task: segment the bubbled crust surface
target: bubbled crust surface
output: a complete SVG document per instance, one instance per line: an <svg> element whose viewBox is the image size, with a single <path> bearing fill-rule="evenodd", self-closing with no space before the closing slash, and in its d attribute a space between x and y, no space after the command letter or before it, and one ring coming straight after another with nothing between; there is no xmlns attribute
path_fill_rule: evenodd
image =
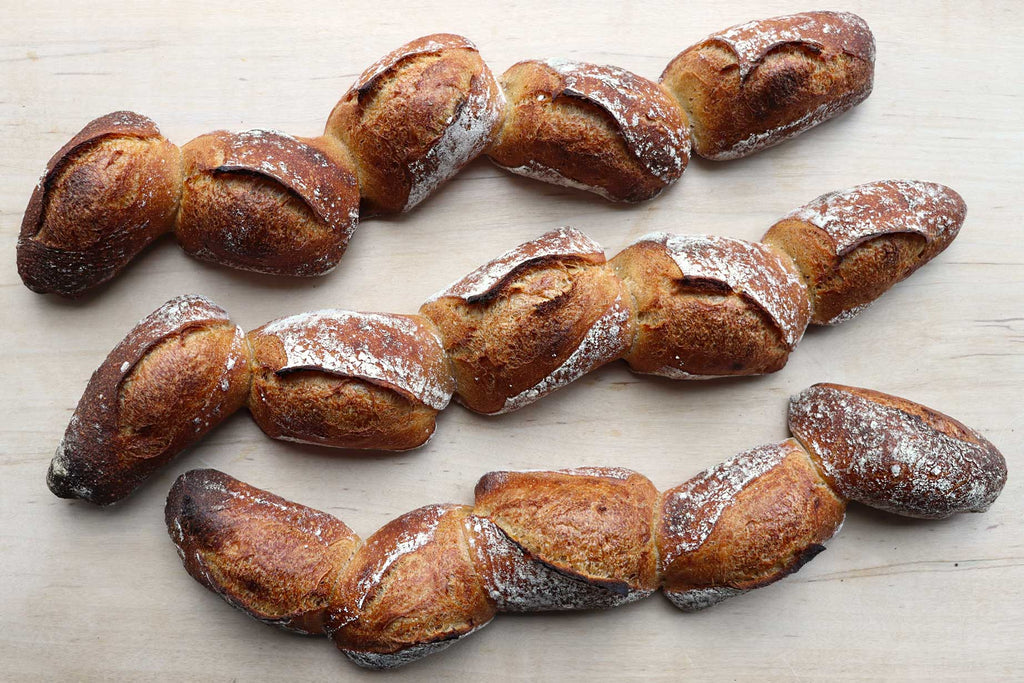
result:
<svg viewBox="0 0 1024 683"><path fill-rule="evenodd" d="M236 133L219 131L198 137L183 147L185 181L175 234L185 251L199 258L236 268L276 274L307 276L324 274L338 264L358 221L359 189L347 156L340 145L330 139L302 140L274 131L253 130Z"/></svg>
<svg viewBox="0 0 1024 683"><path fill-rule="evenodd" d="M625 356L633 371L682 379L712 376L772 373L785 365L790 351L802 334L810 311L805 291L794 269L762 247L753 255L747 243L719 238L722 248L714 250L716 259L688 259L682 251L698 255L703 252L704 242L693 242L694 250L671 241L691 239L683 236L656 235L643 238L613 258L610 263L631 293L636 305L637 329L634 343ZM730 270L747 270L747 277L731 277ZM681 262L689 272L682 272Z"/></svg>
<svg viewBox="0 0 1024 683"><path fill-rule="evenodd" d="M220 595L231 604L259 620L306 633L323 633L323 618L341 573L360 544L360 540L344 523L330 515L289 501L244 483L215 470L193 470L178 477L168 496L165 511L167 530L188 573L203 585Z"/></svg>
<svg viewBox="0 0 1024 683"><path fill-rule="evenodd" d="M182 296L167 303L139 323L111 353L92 376L51 463L47 479L51 491L62 498L78 497L100 504L113 503L128 495L148 476L244 404L249 384L248 350L242 331L231 323L223 310L199 296Z"/></svg>
<svg viewBox="0 0 1024 683"><path fill-rule="evenodd" d="M464 521L471 510L468 506L430 505L408 513L390 522L368 538L345 572L337 593L339 600L331 606L328 628L338 648L363 665L388 666L394 663L368 656L374 653L386 655L428 644L454 640L487 624L496 613L471 560L463 528Z"/></svg>
<svg viewBox="0 0 1024 683"><path fill-rule="evenodd" d="M873 86L874 39L865 22L854 14L836 12L811 12L749 22L714 34L678 55L663 72L661 82L681 103L691 122L695 153L710 159L733 159L770 147L853 107L869 95Z"/></svg>
<svg viewBox="0 0 1024 683"><path fill-rule="evenodd" d="M696 476L687 482L664 493L658 529L658 541L663 587L668 594L715 589L749 590L774 582L797 570L823 549L822 543L838 531L844 518L846 503L831 490L806 453L794 439L762 446L742 453Z"/></svg>
<svg viewBox="0 0 1024 683"><path fill-rule="evenodd" d="M492 261L427 301L419 311L439 328L455 376L459 401L480 413L506 412L528 404L600 365L620 357L632 339L632 312L622 283L606 265L601 248L577 231L562 229L525 244Z"/></svg>
<svg viewBox="0 0 1024 683"><path fill-rule="evenodd" d="M458 35L436 34L421 37L393 51L366 70L332 110L325 132L341 141L350 149L357 164L364 211L369 214L394 213L410 209L489 145L500 123L504 107L504 96L494 76L470 41Z"/></svg>
<svg viewBox="0 0 1024 683"><path fill-rule="evenodd" d="M455 386L441 345L426 319L416 316L326 310L292 316L268 323L248 335L254 351L254 374L249 403L250 411L261 428L272 437L337 447L403 450L421 445L433 434L436 414L447 405Z"/></svg>
<svg viewBox="0 0 1024 683"><path fill-rule="evenodd" d="M488 154L493 161L504 168L529 177L592 191L613 200L635 202L651 198L682 175L689 160L689 135L683 113L669 95L656 84L617 67L558 60L520 62L507 70L500 80L509 102L502 128Z"/></svg>
<svg viewBox="0 0 1024 683"><path fill-rule="evenodd" d="M966 205L961 196L950 188L935 183L907 180L887 180L868 183L823 195L785 216L766 232L764 241L786 251L794 260L808 285L814 311L812 322L816 324L838 323L851 318L895 284L908 276L946 248L958 234L966 216Z"/></svg>
<svg viewBox="0 0 1024 683"><path fill-rule="evenodd" d="M182 176L180 150L162 136L153 121L136 113L123 111L108 114L89 123L51 158L26 208L18 242L17 261L20 278L32 291L77 295L116 276L133 257L159 235L171 230L181 191Z"/></svg>
<svg viewBox="0 0 1024 683"><path fill-rule="evenodd" d="M498 471L485 474L476 486L474 514L487 518L524 551L531 562L543 564L561 573L610 590L623 596L633 591L650 592L658 587L655 545L653 535L653 517L659 493L647 478L633 471L615 468L580 468L574 470L523 472Z"/></svg>
<svg viewBox="0 0 1024 683"><path fill-rule="evenodd" d="M928 518L943 518L959 512L980 512L986 510L1000 493L1007 477L1006 461L996 447L975 431L948 416L909 400L866 389L832 384L817 384L791 398L789 413L789 429L815 458L834 489L847 498L901 515Z"/></svg>

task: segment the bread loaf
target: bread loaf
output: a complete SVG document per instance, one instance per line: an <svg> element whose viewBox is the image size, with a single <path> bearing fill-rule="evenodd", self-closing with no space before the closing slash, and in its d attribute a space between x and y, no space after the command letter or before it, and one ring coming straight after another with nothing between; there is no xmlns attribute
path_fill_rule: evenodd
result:
<svg viewBox="0 0 1024 683"><path fill-rule="evenodd" d="M845 446L841 455L819 450L812 456L794 439L749 450L660 495L647 478L626 469L593 467L557 471L491 472L476 485L475 506L433 505L415 510L382 527L352 554L358 542L342 522L254 489L214 470L193 471L181 476L168 497L165 521L189 574L256 618L288 627L321 625L345 654L362 667L392 668L436 652L489 623L498 611L564 610L615 606L644 598L660 587L675 605L689 612L781 579L814 557L843 524L849 484L820 465L854 459L862 464L857 490L870 490L875 477L885 489L887 464L919 440L919 427L906 420L876 422L874 413L846 403L837 420L813 407L800 412L800 430ZM915 497L914 515L983 509L996 498L1005 480L1005 461L996 449L984 441L985 456L961 471L957 486L933 487L928 497ZM976 448L980 437L958 423L907 400L888 396L908 415L924 416L960 449ZM958 488L985 488L984 504L965 504ZM820 384L792 400L795 407L809 404L821 390ZM883 400L874 391L847 389L849 393Z"/></svg>
<svg viewBox="0 0 1024 683"><path fill-rule="evenodd" d="M838 12L809 12L749 22L715 33L679 54L662 73L661 82L678 100L690 121L695 152L702 157L718 160L739 158L775 145L842 113L864 100L872 91L875 53L874 39L864 20L854 14Z"/></svg>
<svg viewBox="0 0 1024 683"><path fill-rule="evenodd" d="M323 136L306 140L271 131L214 132L185 144L183 161L176 147L162 138L150 120L129 112L118 112L91 123L52 159L27 209L19 244L18 268L26 285L36 291L75 296L114 276L143 247L172 226L188 254L232 267L285 275L320 275L337 265L356 226L361 206L364 216L409 211L475 157L486 152L496 164L518 174L597 193L611 200L634 202L652 198L681 177L689 160L691 125L698 153L715 159L741 156L791 136L856 104L871 91L874 42L863 20L849 14L818 12L753 22L716 34L676 58L662 76L664 87L617 67L560 59L523 61L506 71L500 85L472 42L455 34L430 34L399 47L365 70L333 109Z"/></svg>
<svg viewBox="0 0 1024 683"><path fill-rule="evenodd" d="M51 462L47 477L48 488L58 497L83 499L98 504L114 503L130 493L151 474L244 404L249 385L248 349L241 329L231 324L225 312L210 301L198 296L183 296L169 302L141 321L108 356L91 378Z"/></svg>
<svg viewBox="0 0 1024 683"><path fill-rule="evenodd" d="M780 370L815 314L815 300L861 304L866 296L881 294L895 279L887 259L859 258L856 249L836 262L840 276L831 276L815 250L820 243L801 239L777 239L777 247L715 236L647 235L607 263L601 246L576 229L562 228L515 247L431 297L416 316L322 310L271 322L250 334L252 373L247 403L255 422L271 437L335 447L405 451L423 444L433 434L436 416L453 394L469 409L490 415L519 409L605 364L623 357L634 371L681 379L758 374ZM908 268L916 268L954 237L964 214L949 212L947 201L914 202L907 223L942 227L933 243L923 243ZM855 202L836 206L829 219L841 223L844 212L870 222L871 211ZM206 349L187 347L174 357L181 368L206 361ZM883 204L886 210L877 214L883 241L888 225L896 224L900 205ZM60 462L78 459L90 437L85 432ZM167 408L141 403L136 409L129 396L131 410L149 410L158 417ZM175 442L162 452L165 459L188 444ZM957 196L944 187L937 197ZM798 231L819 229L797 222Z"/></svg>
<svg viewBox="0 0 1024 683"><path fill-rule="evenodd" d="M684 115L672 98L656 84L617 67L560 60L530 60L512 66L500 79L509 101L504 122L488 155L496 164L512 172L532 178L594 192L611 200L635 202L652 198L681 177L689 159L690 143Z"/></svg>
<svg viewBox="0 0 1024 683"><path fill-rule="evenodd" d="M171 230L178 205L181 183L180 150L162 136L152 120L131 112L114 112L90 122L52 157L33 192L23 219L17 247L17 269L24 283L35 292L76 295L102 284L119 273L135 255L160 235Z"/></svg>

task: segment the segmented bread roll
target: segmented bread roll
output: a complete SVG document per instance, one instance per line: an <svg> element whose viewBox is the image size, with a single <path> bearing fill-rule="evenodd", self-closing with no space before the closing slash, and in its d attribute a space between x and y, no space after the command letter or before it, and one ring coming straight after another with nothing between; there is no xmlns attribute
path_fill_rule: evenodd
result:
<svg viewBox="0 0 1024 683"><path fill-rule="evenodd" d="M694 151L702 157L718 160L740 158L781 142L842 113L864 100L873 88L875 41L865 21L854 14L839 12L810 12L748 22L713 34L679 54L665 69L660 80L684 108L692 125Z"/></svg>
<svg viewBox="0 0 1024 683"><path fill-rule="evenodd" d="M76 295L101 284L118 274L136 254L160 235L171 230L178 205L181 183L180 150L161 135L153 120L128 111L110 113L89 123L51 158L30 199L21 228L17 249L17 269L25 285L36 292Z"/></svg>
<svg viewBox="0 0 1024 683"><path fill-rule="evenodd" d="M624 285L605 264L604 250L586 235L571 228L561 228L516 247L431 297L419 310L439 328L456 379L458 399L470 409L484 413L504 413L527 405L595 368L620 357L632 339L633 315Z"/></svg>
<svg viewBox="0 0 1024 683"><path fill-rule="evenodd" d="M634 371L684 379L774 372L783 366L812 316L807 287L823 301L858 301L882 293L895 280L886 259L875 259L869 241L864 252L853 251L835 267L846 279L800 276L796 264L806 264L814 253L803 239L778 239L776 247L715 236L647 235L606 263L602 247L579 231L563 227L512 249L430 298L421 309L421 316L323 311L289 317L268 324L248 336L254 353L249 409L259 426L271 437L345 448L404 450L422 445L433 433L436 416L453 394L469 409L488 414L512 411L529 404L604 364L623 357ZM917 267L954 237L964 213L949 213L944 202L916 203L909 225L937 226L934 241L925 243L910 266ZM871 210L856 202L838 205L829 220L842 222L845 211L854 225L870 220ZM886 210L877 214L881 234L897 221L899 205L885 204ZM168 459L186 443L168 445L161 457ZM177 362L184 367L198 361L186 353ZM797 222L795 230L818 230ZM92 472L99 481L103 467Z"/></svg>
<svg viewBox="0 0 1024 683"><path fill-rule="evenodd" d="M505 100L499 85L471 40L452 34L432 34L399 47L367 69L333 109L325 132L346 144L356 161L364 205L368 214L406 212L488 147L501 120Z"/></svg>
<svg viewBox="0 0 1024 683"><path fill-rule="evenodd" d="M789 429L812 454L831 486L844 497L897 514L914 517L941 518L960 512L981 512L987 510L1004 486L1007 475L1005 460L996 448L981 435L947 415L908 400L871 390L832 384L817 384L790 399Z"/></svg>
<svg viewBox="0 0 1024 683"><path fill-rule="evenodd" d="M302 140L274 131L255 130L238 133L220 131L201 136L183 146L185 180L175 233L184 251L198 258L241 269L280 274L308 276L326 273L337 265L358 222L359 188L344 150L328 138Z"/></svg>
<svg viewBox="0 0 1024 683"><path fill-rule="evenodd" d="M434 432L436 414L447 406L455 387L441 343L424 317L328 310L287 317L267 324L248 334L253 350L253 380L248 409L261 429L270 437L334 447L403 450L423 445Z"/></svg>
<svg viewBox="0 0 1024 683"><path fill-rule="evenodd" d="M140 322L94 372L51 462L47 477L48 488L58 497L83 499L100 505L115 502L132 492L143 480L244 404L249 385L248 349L241 329L231 323L224 311L202 296L183 296L168 302Z"/></svg>
<svg viewBox="0 0 1024 683"><path fill-rule="evenodd" d="M179 477L168 498L165 522L189 574L237 607L262 620L312 632L318 624L355 663L372 668L393 668L440 650L489 623L497 612L611 607L644 598L659 588L683 611L697 610L785 577L818 554L843 523L848 485L818 466L855 458L865 466L855 489L895 489L885 472L889 462L920 441L920 427L905 419L877 421L874 410L845 403L837 420L811 410L800 413L801 431L825 435L829 444L844 443L845 452L811 455L794 439L751 449L662 494L642 474L619 468L590 467L555 471L491 472L478 481L474 506L428 505L385 525L353 553L358 541L343 523L323 514L267 494L213 470L193 471ZM913 496L913 515L984 509L998 494L1005 479L1005 460L985 441L985 457L960 470L958 486L932 487L928 496ZM907 414L923 415L961 449L977 448L981 437L950 419L905 400L885 396ZM965 504L959 488L987 490L983 503ZM794 398L794 405L803 405L822 389L819 385ZM880 403L884 394L848 389ZM866 429L878 437L860 451Z"/></svg>
<svg viewBox="0 0 1024 683"><path fill-rule="evenodd" d="M500 79L509 101L504 123L487 154L496 164L517 174L594 192L614 201L641 201L652 198L681 177L689 160L690 142L685 119L676 102L656 84L620 68L562 60L530 60L512 66Z"/></svg>
<svg viewBox="0 0 1024 683"><path fill-rule="evenodd" d="M896 283L904 279L947 247L956 236L966 216L966 206L961 196L950 188L935 183L905 180L887 180L872 182L823 195L779 220L764 236L764 242L784 250L792 256L807 283L814 310L812 322L816 324L832 324L852 318Z"/></svg>
<svg viewBox="0 0 1024 683"><path fill-rule="evenodd" d="M143 246L176 223L178 239L189 254L232 267L291 275L322 275L337 264L357 223L360 201L364 214L396 213L412 208L479 154L487 152L498 165L522 175L595 192L614 201L641 201L655 196L681 176L689 160L691 124L698 153L713 158L740 156L780 141L856 104L870 92L873 69L873 39L864 21L850 14L818 12L753 22L714 35L676 58L662 76L665 88L620 68L560 59L524 61L508 69L500 86L470 40L453 34L432 34L399 47L365 70L331 112L323 137L306 139L268 131L214 132L186 144L183 170L177 148L163 139L148 118L122 111L94 121L52 159L28 207L19 244L18 269L26 285L37 291L76 295L114 276Z"/></svg>
<svg viewBox="0 0 1024 683"><path fill-rule="evenodd" d="M613 258L611 265L626 284L636 302L638 319L636 340L624 357L634 371L680 379L702 378L712 376L762 374L780 370L803 335L811 314L806 289L791 261L767 246L724 237L655 233L642 238Z"/></svg>

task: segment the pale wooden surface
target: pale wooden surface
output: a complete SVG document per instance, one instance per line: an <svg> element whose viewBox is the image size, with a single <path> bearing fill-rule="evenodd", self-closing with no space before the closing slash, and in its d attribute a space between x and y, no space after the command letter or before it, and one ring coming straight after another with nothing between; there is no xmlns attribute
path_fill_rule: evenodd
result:
<svg viewBox="0 0 1024 683"><path fill-rule="evenodd" d="M396 515L434 501L470 502L475 480L488 469L611 464L639 469L664 490L747 447L785 437L786 396L825 379L876 388L924 402L978 428L1005 452L1012 472L1003 495L989 512L938 522L906 521L852 505L845 528L825 553L787 580L697 615L683 615L660 597L606 613L499 616L491 626L445 652L395 674L405 680L537 678L583 679L1004 678L1022 675L1024 632L1020 395L1024 385L1021 228L1023 23L1016 2L848 2L874 29L879 46L875 94L855 111L776 149L736 163L693 163L679 184L654 201L633 207L613 206L596 197L516 179L479 160L408 217L366 221L336 273L314 281L275 280L197 263L164 238L99 295L73 303L29 293L15 275L14 246L23 208L48 157L91 118L124 107L150 115L177 144L215 128L272 127L303 135L318 134L333 104L360 70L403 41L436 30L469 35L498 73L519 59L560 55L623 66L653 79L676 53L705 34L741 21L807 8L784 2L618 2L557 5L545 0L487 5L481 2L245 3L217 8L214 3L8 2L0 22L0 185L3 382L0 487L0 679L371 679L321 639L297 637L251 621L202 588L183 571L162 525L163 498L175 476L189 468L209 465L298 501L335 513L364 537ZM826 191L889 176L945 182L961 191L971 209L964 230L949 250L848 325L809 332L783 372L763 378L686 385L638 378L617 363L516 414L486 419L452 406L427 448L399 456L360 456L269 441L243 411L121 505L105 510L53 498L43 483L47 463L91 372L135 321L172 296L197 291L219 302L247 329L282 315L326 306L411 313L427 295L513 245L563 223L583 228L613 252L655 228L757 239L778 216Z"/></svg>

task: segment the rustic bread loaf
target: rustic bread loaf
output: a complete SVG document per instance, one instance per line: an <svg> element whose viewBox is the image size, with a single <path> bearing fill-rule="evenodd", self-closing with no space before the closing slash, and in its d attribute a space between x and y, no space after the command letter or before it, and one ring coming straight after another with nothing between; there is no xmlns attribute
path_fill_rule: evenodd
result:
<svg viewBox="0 0 1024 683"><path fill-rule="evenodd" d="M323 274L336 267L358 222L359 188L345 151L330 139L302 140L274 131L253 130L237 133L219 131L198 137L182 147L185 179L175 233L183 249L192 256L236 268L276 274L307 276Z"/></svg>
<svg viewBox="0 0 1024 683"><path fill-rule="evenodd" d="M118 274L134 256L158 236L172 229L181 189L180 150L162 136L153 121L136 113L123 111L111 113L89 123L51 158L31 197L23 219L17 247L17 267L22 280L32 291L74 296L102 284Z"/></svg>
<svg viewBox="0 0 1024 683"><path fill-rule="evenodd" d="M685 118L675 101L656 84L620 68L563 60L532 60L518 63L506 71L500 80L508 101L504 122L487 154L497 165L520 175L594 192L614 201L637 202L652 198L681 177L689 159L690 143Z"/></svg>
<svg viewBox="0 0 1024 683"><path fill-rule="evenodd" d="M856 104L871 91L874 41L864 21L850 14L816 12L748 23L714 35L675 58L663 75L664 87L620 68L560 59L524 61L508 69L500 86L470 40L453 34L432 34L400 46L364 71L331 112L323 137L306 140L268 131L214 132L186 144L183 171L177 148L162 138L150 120L129 112L118 112L91 123L52 159L28 206L19 243L18 269L26 285L37 291L76 295L114 276L142 247L175 224L179 241L189 254L233 267L289 275L322 275L337 265L356 225L361 204L364 216L410 210L479 154L487 152L495 163L515 173L595 192L611 200L636 202L654 197L681 176L689 160L691 125L699 153L712 158L737 157L776 143Z"/></svg>
<svg viewBox="0 0 1024 683"><path fill-rule="evenodd" d="M789 259L766 246L723 237L656 233L643 237L613 258L611 264L636 301L637 331L634 343L624 357L634 371L680 379L703 378L713 376L761 374L781 370L803 334L811 314L805 286Z"/></svg>
<svg viewBox="0 0 1024 683"><path fill-rule="evenodd" d="M52 460L46 480L52 493L63 498L81 498L100 505L118 501L135 489L147 477L243 405L249 388L249 352L241 329L232 324L224 311L208 300L197 296L182 296L168 302L140 322L111 353L92 376Z"/></svg>
<svg viewBox="0 0 1024 683"><path fill-rule="evenodd" d="M842 462L856 459L863 466L853 494L872 489L873 476L882 488L893 488L885 471L892 456L871 444L887 441L890 428L905 433L907 427L845 403L835 419L815 404L799 414L799 429L845 449L838 455L815 442L812 456L795 439L751 449L660 495L648 479L627 469L591 467L557 471L491 472L478 481L475 506L433 505L415 510L384 526L361 546L341 521L267 494L209 469L183 474L167 499L167 528L190 575L237 607L264 621L311 631L320 623L342 651L361 666L390 669L442 649L489 623L497 612L611 607L641 599L660 587L677 607L690 612L780 579L813 558L842 525L850 482L844 479ZM961 468L954 486L934 486L912 506L891 506L892 511L910 514L981 510L993 501L1005 480L1005 460L985 441L972 467ZM956 422L902 399L851 388L879 404L892 402L953 438L976 445L985 440ZM820 386L794 398L794 406L811 405ZM961 491L980 487L987 493L966 505ZM873 443L861 438L868 429L877 437Z"/></svg>
<svg viewBox="0 0 1024 683"><path fill-rule="evenodd" d="M981 435L947 415L908 400L871 390L832 384L817 384L790 399L789 429L812 455L831 487L843 497L901 515L928 518L943 518L959 512L979 512L987 510L1004 486L1007 475L1005 460L996 448Z"/></svg>
<svg viewBox="0 0 1024 683"><path fill-rule="evenodd" d="M416 316L325 310L288 317L267 324L248 334L253 351L253 379L248 405L253 418L265 433L274 438L335 447L404 450L424 444L434 432L436 414L446 407L455 388L443 347L426 319Z"/></svg>
<svg viewBox="0 0 1024 683"><path fill-rule="evenodd" d="M852 318L896 283L904 279L947 247L956 236L966 216L966 206L961 196L950 188L934 183L906 180L888 180L869 183L823 195L779 220L764 236L763 241L788 253L802 273L812 302L814 324L833 324Z"/></svg>
<svg viewBox="0 0 1024 683"><path fill-rule="evenodd" d="M468 408L486 414L508 412L527 405L604 364L623 357L634 371L681 379L766 373L781 369L815 313L863 303L927 260L955 237L964 213L950 210L956 193L941 186L927 186L926 201L896 203L884 193L898 186L923 184L889 182L870 192L856 193L824 212L828 225L849 224L868 234L873 220L883 241L904 216L908 231L916 225L926 234L914 259L896 271L869 246L866 251L833 249L831 262L816 251L819 236L831 234L806 222L782 220L773 246L714 236L687 236L656 233L642 238L607 263L601 246L576 229L562 228L515 247L428 299L419 316L323 311L293 316L267 324L249 336L253 354L249 411L270 437L345 448L404 450L424 444L434 431L436 416L454 394ZM93 438L82 432L74 452L65 454L62 468ZM188 443L168 444L161 457L167 460ZM186 352L180 361L186 368L195 356ZM151 406L158 423L165 407ZM855 232L833 230L841 238Z"/></svg>
<svg viewBox="0 0 1024 683"><path fill-rule="evenodd" d="M503 115L504 97L499 85L472 42L458 35L434 33L399 47L368 68L332 110L325 133L343 142L350 149L357 166L365 211L368 215L408 211L485 149L491 141Z"/></svg>
<svg viewBox="0 0 1024 683"><path fill-rule="evenodd" d="M874 39L864 20L854 14L839 12L809 12L749 22L713 34L679 54L664 71L660 80L679 102L690 120L695 154L716 160L740 158L781 142L842 113L864 100L872 91L875 53Z"/></svg>
<svg viewBox="0 0 1024 683"><path fill-rule="evenodd" d="M606 266L603 248L581 232L565 227L518 246L431 297L419 310L438 327L456 379L458 400L471 409L483 413L502 413L520 408L565 385L593 369L620 357L631 341L633 320L629 296L618 277Z"/></svg>

